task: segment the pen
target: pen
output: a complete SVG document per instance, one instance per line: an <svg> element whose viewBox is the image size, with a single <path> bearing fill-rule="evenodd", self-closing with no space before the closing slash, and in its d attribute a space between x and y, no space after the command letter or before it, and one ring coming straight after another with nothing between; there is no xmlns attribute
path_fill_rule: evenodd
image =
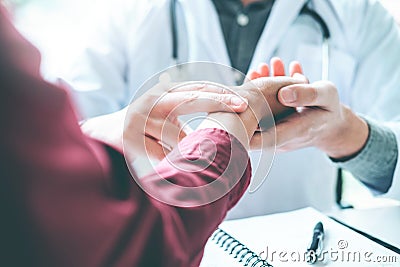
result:
<svg viewBox="0 0 400 267"><path fill-rule="evenodd" d="M320 221L315 225L314 229L311 243L308 249L306 254L307 256L307 262L310 264L314 264L317 260L322 251L324 235L324 230L323 225Z"/></svg>

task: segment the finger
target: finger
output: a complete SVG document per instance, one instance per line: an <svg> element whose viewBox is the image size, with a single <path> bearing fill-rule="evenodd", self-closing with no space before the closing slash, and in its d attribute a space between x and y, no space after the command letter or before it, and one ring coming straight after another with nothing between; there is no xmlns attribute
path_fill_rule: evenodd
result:
<svg viewBox="0 0 400 267"><path fill-rule="evenodd" d="M260 78L244 84L240 87L240 90L247 90L254 87L255 86L261 90L263 91L266 90L270 90L277 91L277 90L289 85L306 83L308 81L303 77L305 76L299 77L294 77L281 76L277 77L270 77Z"/></svg>
<svg viewBox="0 0 400 267"><path fill-rule="evenodd" d="M335 105L339 103L338 97L338 93L336 87L332 83L323 81L310 84L302 84L292 85L282 88L278 93L278 98L281 103L286 106L295 107L315 106L324 108L329 109Z"/></svg>
<svg viewBox="0 0 400 267"><path fill-rule="evenodd" d="M248 75L248 78L251 80L257 79L261 77L261 76L257 71L253 70L251 70Z"/></svg>
<svg viewBox="0 0 400 267"><path fill-rule="evenodd" d="M174 92L197 91L207 92L222 93L229 93L233 90L228 87L221 84L211 82L207 81L200 81L180 82L178 83L169 81L169 73L163 73L160 77L160 82L148 91L154 93Z"/></svg>
<svg viewBox="0 0 400 267"><path fill-rule="evenodd" d="M297 61L292 61L289 66L290 77L291 76L295 76L293 75L297 73L299 74L303 74L303 72L301 64Z"/></svg>
<svg viewBox="0 0 400 267"><path fill-rule="evenodd" d="M262 77L268 77L270 76L270 72L268 64L264 63L261 63L258 68L258 72L261 76Z"/></svg>
<svg viewBox="0 0 400 267"><path fill-rule="evenodd" d="M277 57L273 57L271 60L270 64L271 66L271 76L275 77L276 76L285 76L285 69L283 61L279 58Z"/></svg>
<svg viewBox="0 0 400 267"><path fill-rule="evenodd" d="M209 82L207 81L202 82L200 81L196 81L194 82L190 82L180 83L173 86L169 91L170 92L186 92L193 91L206 92L222 94L227 94L232 92L233 90L230 88L221 84Z"/></svg>
<svg viewBox="0 0 400 267"><path fill-rule="evenodd" d="M200 112L242 112L247 109L248 103L246 99L238 95L232 94L223 94L206 92L192 91L186 92L174 92L165 94L157 104L158 108L165 114L171 114L176 116Z"/></svg>

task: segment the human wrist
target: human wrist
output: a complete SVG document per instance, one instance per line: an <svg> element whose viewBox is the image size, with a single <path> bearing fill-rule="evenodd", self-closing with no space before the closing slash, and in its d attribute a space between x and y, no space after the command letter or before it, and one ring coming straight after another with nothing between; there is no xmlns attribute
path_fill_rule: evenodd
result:
<svg viewBox="0 0 400 267"><path fill-rule="evenodd" d="M366 121L352 112L350 108L342 106L343 120L343 126L338 128L335 135L327 139L333 140L332 144L321 150L326 152L327 155L333 159L339 160L347 158L351 158L359 153L364 147L367 142L369 134L369 127Z"/></svg>
<svg viewBox="0 0 400 267"><path fill-rule="evenodd" d="M247 99L248 103L248 107L246 111L252 110L251 111L253 115L258 121L260 120L265 116L269 115L270 113L270 108L268 108L268 102L267 100L260 89L256 87L250 87L250 88L239 90L238 93L243 98Z"/></svg>
<svg viewBox="0 0 400 267"><path fill-rule="evenodd" d="M376 121L370 118L361 116L367 123L369 127L369 134L367 142L360 152L352 157L337 159L331 159L337 166L349 171L357 178L365 184L376 193L382 193L387 192L391 185L396 167L398 155L398 149L396 136L392 129L384 124ZM378 157L375 155L381 155Z"/></svg>
<svg viewBox="0 0 400 267"><path fill-rule="evenodd" d="M210 113L207 117L201 124L197 129L201 129L212 128L221 129L236 137L237 140L247 149L249 145L247 144L249 143L246 130L240 122L237 114L228 113L222 112L216 112L214 113Z"/></svg>
<svg viewBox="0 0 400 267"><path fill-rule="evenodd" d="M207 117L201 124L197 129L213 128L222 129L236 137L242 144L248 150L250 140L254 133L257 127L258 122L251 109L248 109L240 114L221 112L210 113Z"/></svg>

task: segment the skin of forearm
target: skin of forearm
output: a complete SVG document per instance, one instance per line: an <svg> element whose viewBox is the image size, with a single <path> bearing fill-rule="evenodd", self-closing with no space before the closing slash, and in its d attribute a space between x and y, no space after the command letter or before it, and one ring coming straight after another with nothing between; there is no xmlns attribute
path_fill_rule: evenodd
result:
<svg viewBox="0 0 400 267"><path fill-rule="evenodd" d="M338 159L349 157L356 154L361 151L367 141L369 133L368 125L365 120L359 117L346 106L342 106L343 112L345 118L344 120L346 123L336 131L336 136L332 136L330 139L325 141L320 144L320 148L329 156L333 158Z"/></svg>

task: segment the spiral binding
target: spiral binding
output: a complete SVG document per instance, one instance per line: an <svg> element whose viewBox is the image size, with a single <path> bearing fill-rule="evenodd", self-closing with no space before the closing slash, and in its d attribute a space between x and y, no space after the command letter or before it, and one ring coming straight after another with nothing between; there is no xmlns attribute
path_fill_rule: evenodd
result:
<svg viewBox="0 0 400 267"><path fill-rule="evenodd" d="M213 234L211 238L213 241L231 255L234 255L234 258L239 260L240 263L244 262L243 266L258 267L274 267L266 261L262 259L255 253L248 248L243 244L222 229L218 228Z"/></svg>

